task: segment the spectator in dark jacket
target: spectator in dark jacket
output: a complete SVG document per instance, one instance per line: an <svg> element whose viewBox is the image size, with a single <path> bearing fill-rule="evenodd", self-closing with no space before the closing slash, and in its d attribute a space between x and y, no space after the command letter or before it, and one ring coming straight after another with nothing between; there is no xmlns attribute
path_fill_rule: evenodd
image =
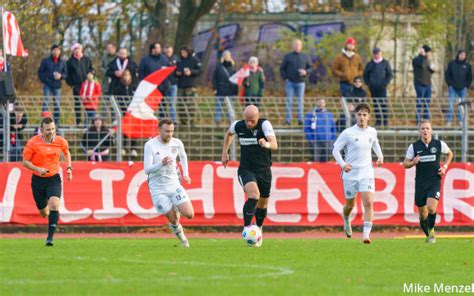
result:
<svg viewBox="0 0 474 296"><path fill-rule="evenodd" d="M182 124L187 124L189 116L189 122L191 126L194 126L194 118L196 111L196 103L194 99L197 95L195 86L196 82L196 77L202 73L201 64L199 60L193 55L193 50L186 47L180 48L180 59L177 64L175 74L178 79L178 99L180 103L179 106L179 117Z"/></svg>
<svg viewBox="0 0 474 296"><path fill-rule="evenodd" d="M44 98L43 102L42 111L46 111L49 110L50 100L51 96L53 96L54 104L54 120L57 125L59 124L60 110L61 80L66 79L67 75L66 70L66 62L60 58L61 51L58 45L54 44L51 49L51 55L48 57L43 59L38 70L38 77L43 85L43 92Z"/></svg>
<svg viewBox="0 0 474 296"><path fill-rule="evenodd" d="M86 132L83 136L81 142L81 146L86 153L89 161L105 161L109 160L109 155L111 143L110 132L107 128L103 123L102 118L98 115L96 115L93 120L93 124Z"/></svg>
<svg viewBox="0 0 474 296"><path fill-rule="evenodd" d="M107 69L106 74L110 79L109 89L113 93L115 88L119 86L122 77L125 70L129 71L131 75L133 85L137 85L138 75L138 68L136 64L128 56L128 50L125 48L120 48L118 52L117 57L110 62Z"/></svg>
<svg viewBox="0 0 474 296"><path fill-rule="evenodd" d="M304 124L304 129L305 135L309 143L311 153L315 162L327 162L332 152L332 145L336 137L336 127L332 113L326 110L326 103L324 99L319 99L317 103L317 107L312 110L311 112L307 113Z"/></svg>
<svg viewBox="0 0 474 296"><path fill-rule="evenodd" d="M260 101L264 91L265 83L265 78L263 70L259 65L258 57L253 56L249 58L249 75L243 81L242 85L244 89L245 104L246 106L252 104L258 107L260 105Z"/></svg>
<svg viewBox="0 0 474 296"><path fill-rule="evenodd" d="M299 39L295 39L292 44L293 48L293 52L286 54L280 67L281 78L285 81L286 101L286 109L285 124L290 125L292 118L293 96L297 97L298 113L298 121L299 125L303 125L304 102L305 80L311 71L311 62L307 55L301 52L302 50L302 41Z"/></svg>
<svg viewBox="0 0 474 296"><path fill-rule="evenodd" d="M23 135L21 131L25 128L28 121L26 111L24 107L17 104L14 108L14 112L10 113L10 162L17 162L22 160L22 155Z"/></svg>
<svg viewBox="0 0 474 296"><path fill-rule="evenodd" d="M422 119L430 119L430 107L432 91L431 90L431 77L435 70L435 65L431 61L431 48L427 45L423 45L419 50L419 55L412 60L413 69L414 73L414 85L417 97L416 102L416 119L418 124Z"/></svg>
<svg viewBox="0 0 474 296"><path fill-rule="evenodd" d="M382 125L386 127L388 126L388 112L387 91L387 87L393 77L392 70L389 62L383 58L381 50L378 48L374 48L372 52L373 58L366 66L364 72L364 82L368 85L372 98L376 120L375 125Z"/></svg>
<svg viewBox="0 0 474 296"><path fill-rule="evenodd" d="M67 69L67 73L66 82L72 89L74 97L74 106L76 125L80 125L82 113L81 108L80 91L82 83L87 79L87 73L91 72L95 72L91 61L88 57L83 55L83 49L81 44L75 43L71 49L73 53L69 60L67 61L66 65Z"/></svg>
<svg viewBox="0 0 474 296"><path fill-rule="evenodd" d="M220 123L222 110L225 97L231 98L237 95L238 89L237 85L229 81L229 79L236 71L234 67L235 63L231 56L231 52L226 49L223 53L219 63L218 62L216 66L212 78L212 84L216 98L215 122L218 126Z"/></svg>
<svg viewBox="0 0 474 296"><path fill-rule="evenodd" d="M170 108L170 116L169 116L176 124L176 106L177 100L178 86L177 87L178 80L174 73L168 77L170 84L169 92L167 97ZM169 45L165 47L165 54L168 59L169 65L172 66L177 66L178 58L174 53L173 47Z"/></svg>
<svg viewBox="0 0 474 296"><path fill-rule="evenodd" d="M457 54L456 59L450 62L445 73L445 79L448 86L449 103L449 107L447 115L447 125L451 127L453 119L454 104L457 96L459 103L464 102L467 95L467 91L472 83L472 73L471 66L466 60L466 52L463 50L459 50ZM458 111L458 119L460 126L463 119L464 110L464 106L459 106Z"/></svg>
<svg viewBox="0 0 474 296"><path fill-rule="evenodd" d="M347 102L357 103L366 102L366 99L367 95L365 90L363 87L362 77L354 77L353 84L343 95Z"/></svg>

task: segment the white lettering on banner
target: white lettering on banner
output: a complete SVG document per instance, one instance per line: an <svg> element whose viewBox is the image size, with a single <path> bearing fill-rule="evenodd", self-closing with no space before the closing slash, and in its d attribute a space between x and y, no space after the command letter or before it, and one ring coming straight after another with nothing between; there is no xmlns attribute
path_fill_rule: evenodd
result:
<svg viewBox="0 0 474 296"><path fill-rule="evenodd" d="M113 181L120 181L124 179L125 175L122 170L102 169L92 169L89 174L90 178L93 180L101 181L102 191L102 203L103 208L99 210L94 211L93 217L98 220L106 219L119 218L124 216L128 213L128 209L118 208L114 207L113 194Z"/></svg>
<svg viewBox="0 0 474 296"><path fill-rule="evenodd" d="M61 213L60 218L61 221L66 223L74 221L88 218L92 213L92 211L90 208L86 208L79 210L75 211L71 211L67 209L65 205L64 186L64 182L61 182L62 192L62 197L60 200L59 212ZM64 180L63 175L63 171L60 167L59 172L62 180Z"/></svg>
<svg viewBox="0 0 474 296"><path fill-rule="evenodd" d="M245 200L245 194L241 185L238 179L237 173L238 169L237 167L231 167L225 168L222 166L217 167L217 177L222 178L233 179L232 184L232 193L234 205L234 209L236 214L238 218L242 219L243 217L242 211Z"/></svg>
<svg viewBox="0 0 474 296"><path fill-rule="evenodd" d="M277 180L280 178L300 178L304 177L305 173L304 169L297 167L272 167L271 197L268 202L268 214L267 218L272 221L277 222L297 223L301 221L302 215L300 214L277 214L276 203L279 201L295 200L301 198L301 189L278 189L276 186ZM299 182L293 182L296 186Z"/></svg>
<svg viewBox="0 0 474 296"><path fill-rule="evenodd" d="M454 210L456 210L468 217L470 220L474 220L474 207L469 204L469 203L462 201L462 199L474 197L474 174L468 171L463 169L454 168L449 170L448 170L447 174L444 179L444 192L443 196L444 214L445 220L448 222L452 222L454 218ZM454 180L460 180L467 181L468 185L467 189L454 189Z"/></svg>
<svg viewBox="0 0 474 296"><path fill-rule="evenodd" d="M404 220L411 223L415 223L419 221L418 213L415 213L415 208L414 210L415 205L414 201L415 197L414 198L415 190L415 179L416 169L417 168L413 167L405 170L404 185L404 194L403 198L404 202Z"/></svg>
<svg viewBox="0 0 474 296"><path fill-rule="evenodd" d="M21 176L21 170L17 168L13 168L8 174L7 182L3 196L3 202L0 202L0 222L10 222L14 207L14 202L19 180Z"/></svg>
<svg viewBox="0 0 474 296"><path fill-rule="evenodd" d="M130 211L137 216L143 219L152 219L160 216L153 205L148 210L139 205L138 200L138 194L142 185L147 181L148 177L144 170L141 170L133 177L128 187L126 202L127 200L127 205Z"/></svg>
<svg viewBox="0 0 474 296"><path fill-rule="evenodd" d="M201 181L202 187L200 188L187 189L186 191L188 195L191 200L201 200L203 204L204 217L208 219L213 218L215 213L214 202L214 196L213 192L214 186L214 170L212 165L206 164L203 168L201 175Z"/></svg>
<svg viewBox="0 0 474 296"><path fill-rule="evenodd" d="M318 196L321 192L321 197L326 200L331 207L338 213L342 213L343 208L343 204L338 200L318 171L314 169L310 169L308 173L308 182L307 180L308 188L307 198L308 216L308 220L313 223L317 218L320 212L319 209L319 201ZM355 206L351 214L351 220L354 219L357 213L357 206ZM341 181L341 187L342 185L342 179Z"/></svg>
<svg viewBox="0 0 474 296"><path fill-rule="evenodd" d="M396 198L392 193L395 186L397 182L396 177L389 169L383 168L375 168L375 176L379 179L385 180L386 186L383 190L374 192L374 203L377 202L385 203L387 207L386 210L378 212L374 210L374 220L378 220L389 219L397 213L398 206L398 202Z"/></svg>

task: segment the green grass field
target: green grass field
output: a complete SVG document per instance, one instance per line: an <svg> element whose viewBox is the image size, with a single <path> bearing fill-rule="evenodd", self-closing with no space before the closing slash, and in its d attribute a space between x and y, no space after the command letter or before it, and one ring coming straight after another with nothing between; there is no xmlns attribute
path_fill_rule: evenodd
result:
<svg viewBox="0 0 474 296"><path fill-rule="evenodd" d="M363 245L359 240L331 239L306 240L300 239L290 239L284 240L266 239L262 248L247 248L241 240L194 239L190 249L175 247L176 239L58 239L53 249L44 247L42 239L0 239L0 295L88 295L249 295L254 294L277 295L403 295L403 283L417 283L431 285L435 283L470 285L474 279L474 239L438 239L437 243L428 245L422 239L377 239L370 245Z"/></svg>

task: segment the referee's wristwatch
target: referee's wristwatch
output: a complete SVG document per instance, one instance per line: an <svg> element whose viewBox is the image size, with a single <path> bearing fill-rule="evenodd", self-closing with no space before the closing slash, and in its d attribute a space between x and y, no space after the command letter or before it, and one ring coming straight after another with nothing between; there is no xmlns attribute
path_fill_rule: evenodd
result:
<svg viewBox="0 0 474 296"><path fill-rule="evenodd" d="M66 170L68 170L72 171L73 170L71 166L69 166L69 168L68 166Z"/></svg>

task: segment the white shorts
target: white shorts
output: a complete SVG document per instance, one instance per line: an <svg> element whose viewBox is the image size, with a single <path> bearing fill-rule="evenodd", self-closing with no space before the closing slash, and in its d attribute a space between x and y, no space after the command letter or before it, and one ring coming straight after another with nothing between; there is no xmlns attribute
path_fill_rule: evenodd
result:
<svg viewBox="0 0 474 296"><path fill-rule="evenodd" d="M374 179L370 178L371 179L367 178L368 179L354 180L343 180L344 190L345 195L346 199L351 199L355 198L356 194L359 192L371 192L373 193L375 189L375 184Z"/></svg>
<svg viewBox="0 0 474 296"><path fill-rule="evenodd" d="M153 204L157 211L161 214L165 214L169 212L173 207L190 201L189 197L184 189L181 185L169 185L171 186L156 188L150 188L150 193L152 200Z"/></svg>

